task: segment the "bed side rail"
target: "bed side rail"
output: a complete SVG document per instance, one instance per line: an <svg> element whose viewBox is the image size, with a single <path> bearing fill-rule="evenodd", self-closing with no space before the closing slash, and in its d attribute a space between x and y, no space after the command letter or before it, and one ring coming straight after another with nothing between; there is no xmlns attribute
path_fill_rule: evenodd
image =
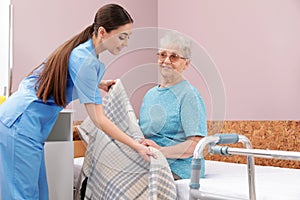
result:
<svg viewBox="0 0 300 200"><path fill-rule="evenodd" d="M213 153L217 153L221 155L224 155L228 153L228 148L215 148L214 151L211 150L215 145L220 144L234 144L240 142L242 142L244 146L248 149L252 149L251 143L248 138L242 135L234 134L217 134L205 137L198 142L195 149L191 166L191 179L189 187L190 187L190 191L189 198L190 200L202 198L200 199L227 199L230 197L217 196L213 194L205 194L199 191L200 185L200 181L199 177L201 168L201 159L204 158L204 150L208 144L209 146L209 152ZM254 161L253 156L247 156L247 167L248 175L249 195L251 200L256 200L256 195L255 190Z"/></svg>

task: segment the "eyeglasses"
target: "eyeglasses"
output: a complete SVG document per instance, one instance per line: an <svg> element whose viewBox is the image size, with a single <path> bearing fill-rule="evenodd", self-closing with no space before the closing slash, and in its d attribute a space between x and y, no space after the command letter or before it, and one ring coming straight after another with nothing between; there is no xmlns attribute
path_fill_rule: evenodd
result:
<svg viewBox="0 0 300 200"><path fill-rule="evenodd" d="M169 56L166 51L162 51L157 53L159 61L163 62L164 60L165 62L166 58L170 58L169 59L171 63L175 63L179 61L179 59L188 59L186 58L174 53L171 53Z"/></svg>

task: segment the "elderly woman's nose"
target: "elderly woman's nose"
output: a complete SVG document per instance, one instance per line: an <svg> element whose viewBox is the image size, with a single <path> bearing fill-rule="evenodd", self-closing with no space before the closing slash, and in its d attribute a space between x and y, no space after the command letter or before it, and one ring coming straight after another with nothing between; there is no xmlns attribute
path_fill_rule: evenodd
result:
<svg viewBox="0 0 300 200"><path fill-rule="evenodd" d="M167 56L163 61L163 63L170 63L171 64L172 63L169 56Z"/></svg>

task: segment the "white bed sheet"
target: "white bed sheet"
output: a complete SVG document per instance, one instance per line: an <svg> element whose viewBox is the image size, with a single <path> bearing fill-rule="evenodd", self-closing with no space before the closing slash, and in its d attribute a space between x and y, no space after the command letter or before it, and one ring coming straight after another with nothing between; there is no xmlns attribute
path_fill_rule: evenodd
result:
<svg viewBox="0 0 300 200"><path fill-rule="evenodd" d="M81 170L84 160L84 157L77 157L79 158L74 158L74 162L73 171L74 174L73 183L74 188L77 189L78 183L77 185L78 180Z"/></svg>
<svg viewBox="0 0 300 200"><path fill-rule="evenodd" d="M242 198L249 199L248 190L247 167L245 164L238 164L214 161L206 161L206 167L205 178L200 179L200 190L211 193ZM300 170L298 169L283 168L266 166L255 166L256 200L300 200ZM177 193L179 200L188 200L190 179L185 179L176 181Z"/></svg>
<svg viewBox="0 0 300 200"><path fill-rule="evenodd" d="M300 169L281 168L277 167L263 166L255 166L256 200L300 200ZM248 193L247 166L244 164L238 164L215 161L206 161L206 167L205 178L200 179L200 190L202 191L229 196L231 196L248 199L249 197ZM189 187L190 179L184 179L182 180L175 181L177 189L178 200L189 200ZM74 186L77 187L77 182L84 159L83 157L74 159Z"/></svg>

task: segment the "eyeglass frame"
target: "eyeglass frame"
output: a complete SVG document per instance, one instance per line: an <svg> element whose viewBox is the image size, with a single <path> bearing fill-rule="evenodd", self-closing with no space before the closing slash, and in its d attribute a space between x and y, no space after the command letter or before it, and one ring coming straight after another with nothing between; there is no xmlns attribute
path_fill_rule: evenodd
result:
<svg viewBox="0 0 300 200"><path fill-rule="evenodd" d="M167 52L168 51L165 50L157 52L158 57L159 61L164 62L165 62L166 59L169 58L170 62L173 64L179 61L179 59L182 59L187 60L188 58L181 56L180 55L175 53L170 53L172 54L168 56ZM160 59L161 53L162 53L165 52L167 54L165 58L163 59L164 60ZM171 60L175 59L177 60L173 61ZM173 58L170 57L173 56Z"/></svg>

